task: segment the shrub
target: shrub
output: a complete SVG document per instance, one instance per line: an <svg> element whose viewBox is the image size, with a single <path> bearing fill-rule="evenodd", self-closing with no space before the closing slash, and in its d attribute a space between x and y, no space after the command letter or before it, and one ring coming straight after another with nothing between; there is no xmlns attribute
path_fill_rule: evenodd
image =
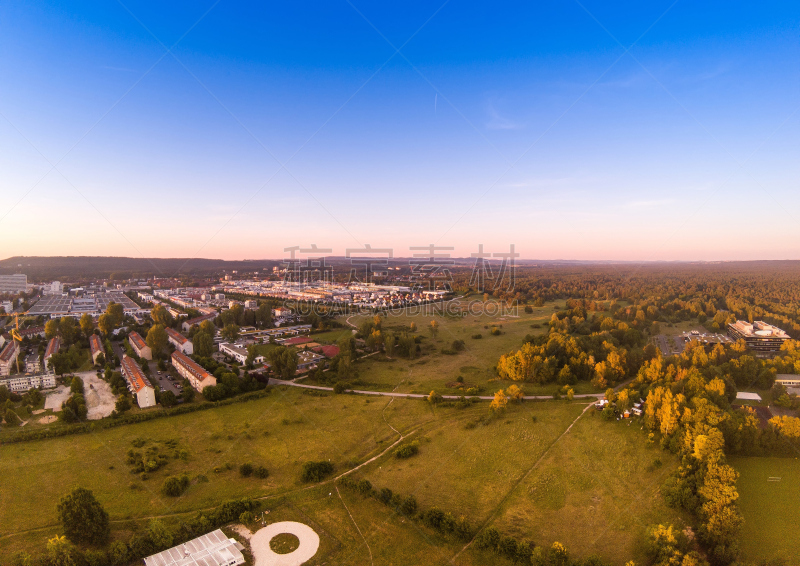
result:
<svg viewBox="0 0 800 566"><path fill-rule="evenodd" d="M303 482L309 483L310 482L318 482L323 480L327 476L333 473L334 467L332 463L328 461L320 461L316 462L306 462L303 466L301 478Z"/></svg>
<svg viewBox="0 0 800 566"><path fill-rule="evenodd" d="M402 445L395 451L395 455L397 458L404 459L409 458L419 453L419 446L417 440L407 444Z"/></svg>
<svg viewBox="0 0 800 566"><path fill-rule="evenodd" d="M372 485L370 481L366 479L361 479L357 484L356 488L360 494L366 497L372 492Z"/></svg>
<svg viewBox="0 0 800 566"><path fill-rule="evenodd" d="M387 505L391 502L392 498L392 493L391 489L387 488L382 488L378 493L377 497L379 501Z"/></svg>
<svg viewBox="0 0 800 566"><path fill-rule="evenodd" d="M254 469L251 463L245 463L241 464L239 468L239 472L242 477L248 477L253 474Z"/></svg>
<svg viewBox="0 0 800 566"><path fill-rule="evenodd" d="M476 537L475 542L478 548L495 550L498 549L501 537L498 531L494 527L490 527L485 529Z"/></svg>
<svg viewBox="0 0 800 566"><path fill-rule="evenodd" d="M333 392L336 394L341 394L345 392L346 388L344 384L340 382L337 382L333 387Z"/></svg>
<svg viewBox="0 0 800 566"><path fill-rule="evenodd" d="M470 337L473 339L482 339L482 334L480 333L476 333L478 334L474 334Z"/></svg>
<svg viewBox="0 0 800 566"><path fill-rule="evenodd" d="M162 491L166 496L176 497L180 496L189 486L189 477L184 474L178 476L174 476L166 478L162 486Z"/></svg>
<svg viewBox="0 0 800 566"><path fill-rule="evenodd" d="M253 469L253 473L255 477L263 479L268 477L269 473L267 469L263 466L258 466Z"/></svg>

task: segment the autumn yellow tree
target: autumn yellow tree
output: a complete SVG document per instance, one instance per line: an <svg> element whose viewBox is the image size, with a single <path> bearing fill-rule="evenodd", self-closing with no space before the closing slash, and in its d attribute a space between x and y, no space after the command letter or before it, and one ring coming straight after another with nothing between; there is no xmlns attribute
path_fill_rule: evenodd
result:
<svg viewBox="0 0 800 566"><path fill-rule="evenodd" d="M490 405L491 409L497 411L501 411L505 409L508 403L508 398L502 389L495 393L494 398Z"/></svg>
<svg viewBox="0 0 800 566"><path fill-rule="evenodd" d="M512 384L506 389L505 394L508 398L514 401L521 401L524 395L524 394L521 388L514 384Z"/></svg>

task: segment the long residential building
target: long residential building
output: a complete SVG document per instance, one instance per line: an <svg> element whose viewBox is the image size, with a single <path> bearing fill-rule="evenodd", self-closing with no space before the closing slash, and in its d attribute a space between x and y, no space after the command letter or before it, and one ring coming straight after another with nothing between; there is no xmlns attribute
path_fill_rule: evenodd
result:
<svg viewBox="0 0 800 566"><path fill-rule="evenodd" d="M97 364L98 357L102 354L105 356L104 348L101 340L99 336L95 334L90 334L89 341L91 356L94 364Z"/></svg>
<svg viewBox="0 0 800 566"><path fill-rule="evenodd" d="M746 321L739 320L728 325L728 333L731 338L735 340L743 339L749 349L759 353L763 353L778 352L784 342L790 339L789 335L784 331L777 327L762 321L754 321L752 324Z"/></svg>
<svg viewBox="0 0 800 566"><path fill-rule="evenodd" d="M18 343L12 339L5 346L0 353L0 375L6 376L9 375L20 351Z"/></svg>
<svg viewBox="0 0 800 566"><path fill-rule="evenodd" d="M191 319L187 320L182 323L182 327L183 331L188 332L194 325L198 325L207 320L212 320L216 318L217 314L216 313L201 316Z"/></svg>
<svg viewBox="0 0 800 566"><path fill-rule="evenodd" d="M137 332L133 331L128 335L129 343L138 357L148 360L152 360L152 352L150 347L146 345L145 341Z"/></svg>
<svg viewBox="0 0 800 566"><path fill-rule="evenodd" d="M150 384L143 372L134 359L124 354L121 364L122 375L127 381L129 390L136 397L137 403L140 408L145 408L155 406L156 404L155 390Z"/></svg>
<svg viewBox="0 0 800 566"><path fill-rule="evenodd" d="M193 354L193 343L186 338L182 334L171 328L166 328L166 332L170 343L174 345L176 349L187 355Z"/></svg>
<svg viewBox="0 0 800 566"><path fill-rule="evenodd" d="M47 374L23 375L15 375L4 379L0 379L0 385L4 385L11 391L17 393L23 393L35 388L44 389L56 387L56 379L54 373L45 373Z"/></svg>
<svg viewBox="0 0 800 566"><path fill-rule="evenodd" d="M43 357L43 364L45 369L49 369L49 361L52 355L57 354L60 350L61 344L61 340L59 336L54 336L49 342Z"/></svg>
<svg viewBox="0 0 800 566"><path fill-rule="evenodd" d="M172 364L181 376L189 381L193 388L200 392L206 387L216 385L216 378L179 350L176 350L171 357Z"/></svg>

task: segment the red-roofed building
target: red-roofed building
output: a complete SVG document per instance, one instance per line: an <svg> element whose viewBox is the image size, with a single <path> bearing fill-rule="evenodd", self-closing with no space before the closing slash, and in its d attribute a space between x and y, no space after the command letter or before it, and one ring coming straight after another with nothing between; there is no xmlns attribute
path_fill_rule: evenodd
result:
<svg viewBox="0 0 800 566"><path fill-rule="evenodd" d="M340 350L338 346L334 345L325 345L314 348L313 347L313 351L320 353L327 358L332 358L339 354Z"/></svg>
<svg viewBox="0 0 800 566"><path fill-rule="evenodd" d="M128 384L129 389L136 399L139 407L142 408L151 407L156 405L155 391L146 377L134 359L124 354L121 364L121 371Z"/></svg>
<svg viewBox="0 0 800 566"><path fill-rule="evenodd" d="M214 320L218 314L214 313L212 314L204 315L196 318L187 320L182 323L182 327L183 331L188 332L193 326L198 325L207 320Z"/></svg>
<svg viewBox="0 0 800 566"><path fill-rule="evenodd" d="M306 336L299 336L291 338L281 341L280 343L285 346L294 346L312 342L312 339Z"/></svg>
<svg viewBox="0 0 800 566"><path fill-rule="evenodd" d="M18 343L14 340L10 340L5 346L0 353L0 375L6 376L10 374L13 365L16 361L17 357L19 354L19 348Z"/></svg>
<svg viewBox="0 0 800 566"><path fill-rule="evenodd" d="M94 364L97 364L98 357L102 354L105 356L104 348L103 347L102 342L99 336L95 334L91 334L89 338L90 351L92 359Z"/></svg>
<svg viewBox="0 0 800 566"><path fill-rule="evenodd" d="M45 353L43 357L43 361L44 367L49 369L49 360L52 355L56 354L60 351L61 343L60 337L56 336L50 340L46 349Z"/></svg>
<svg viewBox="0 0 800 566"><path fill-rule="evenodd" d="M140 335L134 331L129 334L128 338L132 348L138 357L148 360L152 360L152 353L151 349Z"/></svg>
<svg viewBox="0 0 800 566"><path fill-rule="evenodd" d="M206 387L216 385L216 378L187 356L178 350L176 350L171 357L172 364L181 376L189 381L193 388L200 392Z"/></svg>
<svg viewBox="0 0 800 566"><path fill-rule="evenodd" d="M170 343L174 345L176 349L187 355L193 354L193 343L181 334L173 329L171 328L166 328L166 332Z"/></svg>

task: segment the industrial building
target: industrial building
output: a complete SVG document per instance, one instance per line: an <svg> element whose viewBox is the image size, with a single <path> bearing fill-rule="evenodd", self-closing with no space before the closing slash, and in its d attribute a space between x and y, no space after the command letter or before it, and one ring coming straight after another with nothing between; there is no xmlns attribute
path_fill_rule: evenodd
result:
<svg viewBox="0 0 800 566"><path fill-rule="evenodd" d="M221 530L217 529L199 537L145 558L144 562L146 566L236 566L246 563L242 552L243 546L233 539L228 539Z"/></svg>
<svg viewBox="0 0 800 566"><path fill-rule="evenodd" d="M746 321L739 320L728 325L728 334L734 340L744 339L748 349L755 351L753 352L770 353L778 352L785 341L790 339L789 335L781 329L762 321L754 321L752 324Z"/></svg>
<svg viewBox="0 0 800 566"><path fill-rule="evenodd" d="M124 313L129 315L150 313L150 309L143 309L123 293L117 292L102 292L91 295L69 296L60 294L56 295L45 296L38 301L29 309L28 314L34 316L42 316L59 317L68 316L79 317L83 314L88 314L92 316L98 316L107 310L109 304L113 302L122 305Z"/></svg>

